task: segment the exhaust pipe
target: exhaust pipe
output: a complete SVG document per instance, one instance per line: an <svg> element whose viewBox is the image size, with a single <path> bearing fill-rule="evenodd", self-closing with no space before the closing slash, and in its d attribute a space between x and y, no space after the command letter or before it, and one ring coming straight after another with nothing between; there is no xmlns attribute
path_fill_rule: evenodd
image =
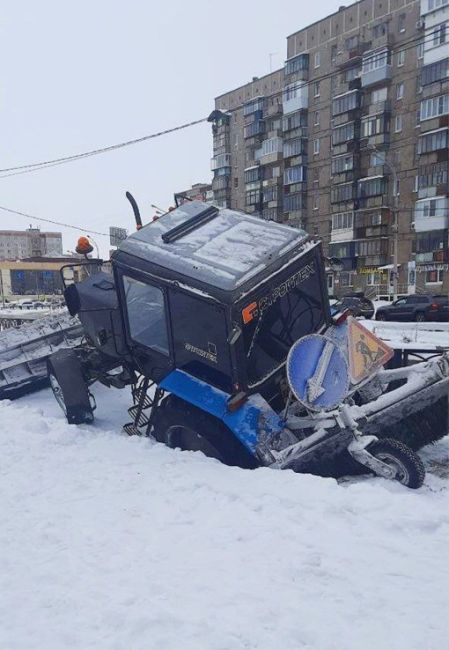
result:
<svg viewBox="0 0 449 650"><path fill-rule="evenodd" d="M136 223L136 230L140 230L143 226L139 209L136 201L131 193L127 191L126 193L126 197L129 201L132 207Z"/></svg>

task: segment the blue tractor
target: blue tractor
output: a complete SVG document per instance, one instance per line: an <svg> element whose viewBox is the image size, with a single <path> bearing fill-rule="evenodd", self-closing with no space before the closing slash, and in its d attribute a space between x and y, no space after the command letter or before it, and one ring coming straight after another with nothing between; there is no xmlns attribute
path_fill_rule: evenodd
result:
<svg viewBox="0 0 449 650"><path fill-rule="evenodd" d="M425 365L413 379L409 369L379 370L355 385L347 377L345 326L332 317L326 288L325 267L321 244L300 230L194 200L184 204L130 235L112 256L112 274L101 271L93 259L85 260L90 272L83 281L65 287L65 298L71 316L78 316L84 329L83 345L51 355L48 365L52 389L70 424L92 423L95 405L90 386L97 381L112 388L131 387L133 403L129 411L132 420L123 428L129 435L149 435L173 448L200 451L227 464L250 468L269 466L330 476L371 471L415 488L423 484L424 468L414 450L447 434L448 361L445 357ZM305 354L303 342L312 339Z"/></svg>

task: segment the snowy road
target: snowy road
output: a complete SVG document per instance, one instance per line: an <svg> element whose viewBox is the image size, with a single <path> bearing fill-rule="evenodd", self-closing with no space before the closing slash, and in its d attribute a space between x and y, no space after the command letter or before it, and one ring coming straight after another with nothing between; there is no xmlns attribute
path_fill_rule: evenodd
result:
<svg viewBox="0 0 449 650"><path fill-rule="evenodd" d="M333 480L263 469L252 472L225 467L198 454L176 452L146 440L123 436L119 426L126 421L127 393L97 389L99 419L95 427L68 427L48 390L13 403L0 402L1 444L0 486L1 502L0 555L0 649L5 650L228 650L247 649L270 650L408 650L447 649L449 645L449 479L429 474L425 487L415 492L377 478L339 485ZM426 455L436 463L449 458L449 442L447 438Z"/></svg>

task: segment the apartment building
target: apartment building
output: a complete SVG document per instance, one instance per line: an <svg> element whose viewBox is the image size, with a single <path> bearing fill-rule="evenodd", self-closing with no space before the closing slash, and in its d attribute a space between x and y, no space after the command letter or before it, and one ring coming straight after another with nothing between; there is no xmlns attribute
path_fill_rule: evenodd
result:
<svg viewBox="0 0 449 650"><path fill-rule="evenodd" d="M43 232L39 229L30 227L28 229L20 231L10 230L0 230L0 260L8 260L23 259L31 257L43 257L62 256L63 251L62 246L62 234L57 232Z"/></svg>
<svg viewBox="0 0 449 650"><path fill-rule="evenodd" d="M328 273L329 291L337 293L360 288L376 294L392 291L394 250L397 246L399 292L430 291L437 293L449 291L448 241L449 225L448 159L449 131L449 0L361 0L287 37L287 57L284 68L218 97L214 105L223 112L213 126L214 156L212 160L214 197L218 203L256 213L263 218L290 223L322 238L328 255L341 259L343 271Z"/></svg>
<svg viewBox="0 0 449 650"><path fill-rule="evenodd" d="M209 183L195 183L188 189L174 194L175 201L177 204L181 204L186 201L198 200L207 202L213 200L213 196L212 185Z"/></svg>

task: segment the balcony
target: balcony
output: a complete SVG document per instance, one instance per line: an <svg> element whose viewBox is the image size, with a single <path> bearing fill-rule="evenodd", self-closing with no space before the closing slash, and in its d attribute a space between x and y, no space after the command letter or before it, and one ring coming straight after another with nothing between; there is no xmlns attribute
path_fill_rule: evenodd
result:
<svg viewBox="0 0 449 650"><path fill-rule="evenodd" d="M362 87L365 87L385 82L390 80L392 76L391 55L389 48L383 47L385 48L367 53L363 57L361 81Z"/></svg>
<svg viewBox="0 0 449 650"><path fill-rule="evenodd" d="M283 113L286 114L291 113L305 109L308 107L308 84L305 83L301 85L297 83L286 86L283 92Z"/></svg>
<svg viewBox="0 0 449 650"><path fill-rule="evenodd" d="M335 60L335 67L341 68L353 66L356 62L362 58L364 52L368 46L366 43L360 43L349 50L344 50L337 53Z"/></svg>
<svg viewBox="0 0 449 650"><path fill-rule="evenodd" d="M388 64L381 67L365 72L362 71L362 87L366 87L370 86L384 82L390 81L392 77L392 66Z"/></svg>
<svg viewBox="0 0 449 650"><path fill-rule="evenodd" d="M252 122L244 127L244 138L246 139L264 134L265 132L265 123L262 119L258 121Z"/></svg>
<svg viewBox="0 0 449 650"><path fill-rule="evenodd" d="M418 200L415 205L414 226L416 232L424 232L436 230L443 230L449 228L449 197L434 197L436 198Z"/></svg>
<svg viewBox="0 0 449 650"><path fill-rule="evenodd" d="M225 154L220 154L216 156L211 159L211 170L214 171L224 168L231 168L231 154L227 153L223 153Z"/></svg>
<svg viewBox="0 0 449 650"><path fill-rule="evenodd" d="M285 77L291 80L308 80L309 60L309 54L303 53L292 57L285 62L284 73Z"/></svg>
<svg viewBox="0 0 449 650"><path fill-rule="evenodd" d="M265 97L257 97L244 104L243 111L244 118L257 112L263 112L265 104Z"/></svg>

